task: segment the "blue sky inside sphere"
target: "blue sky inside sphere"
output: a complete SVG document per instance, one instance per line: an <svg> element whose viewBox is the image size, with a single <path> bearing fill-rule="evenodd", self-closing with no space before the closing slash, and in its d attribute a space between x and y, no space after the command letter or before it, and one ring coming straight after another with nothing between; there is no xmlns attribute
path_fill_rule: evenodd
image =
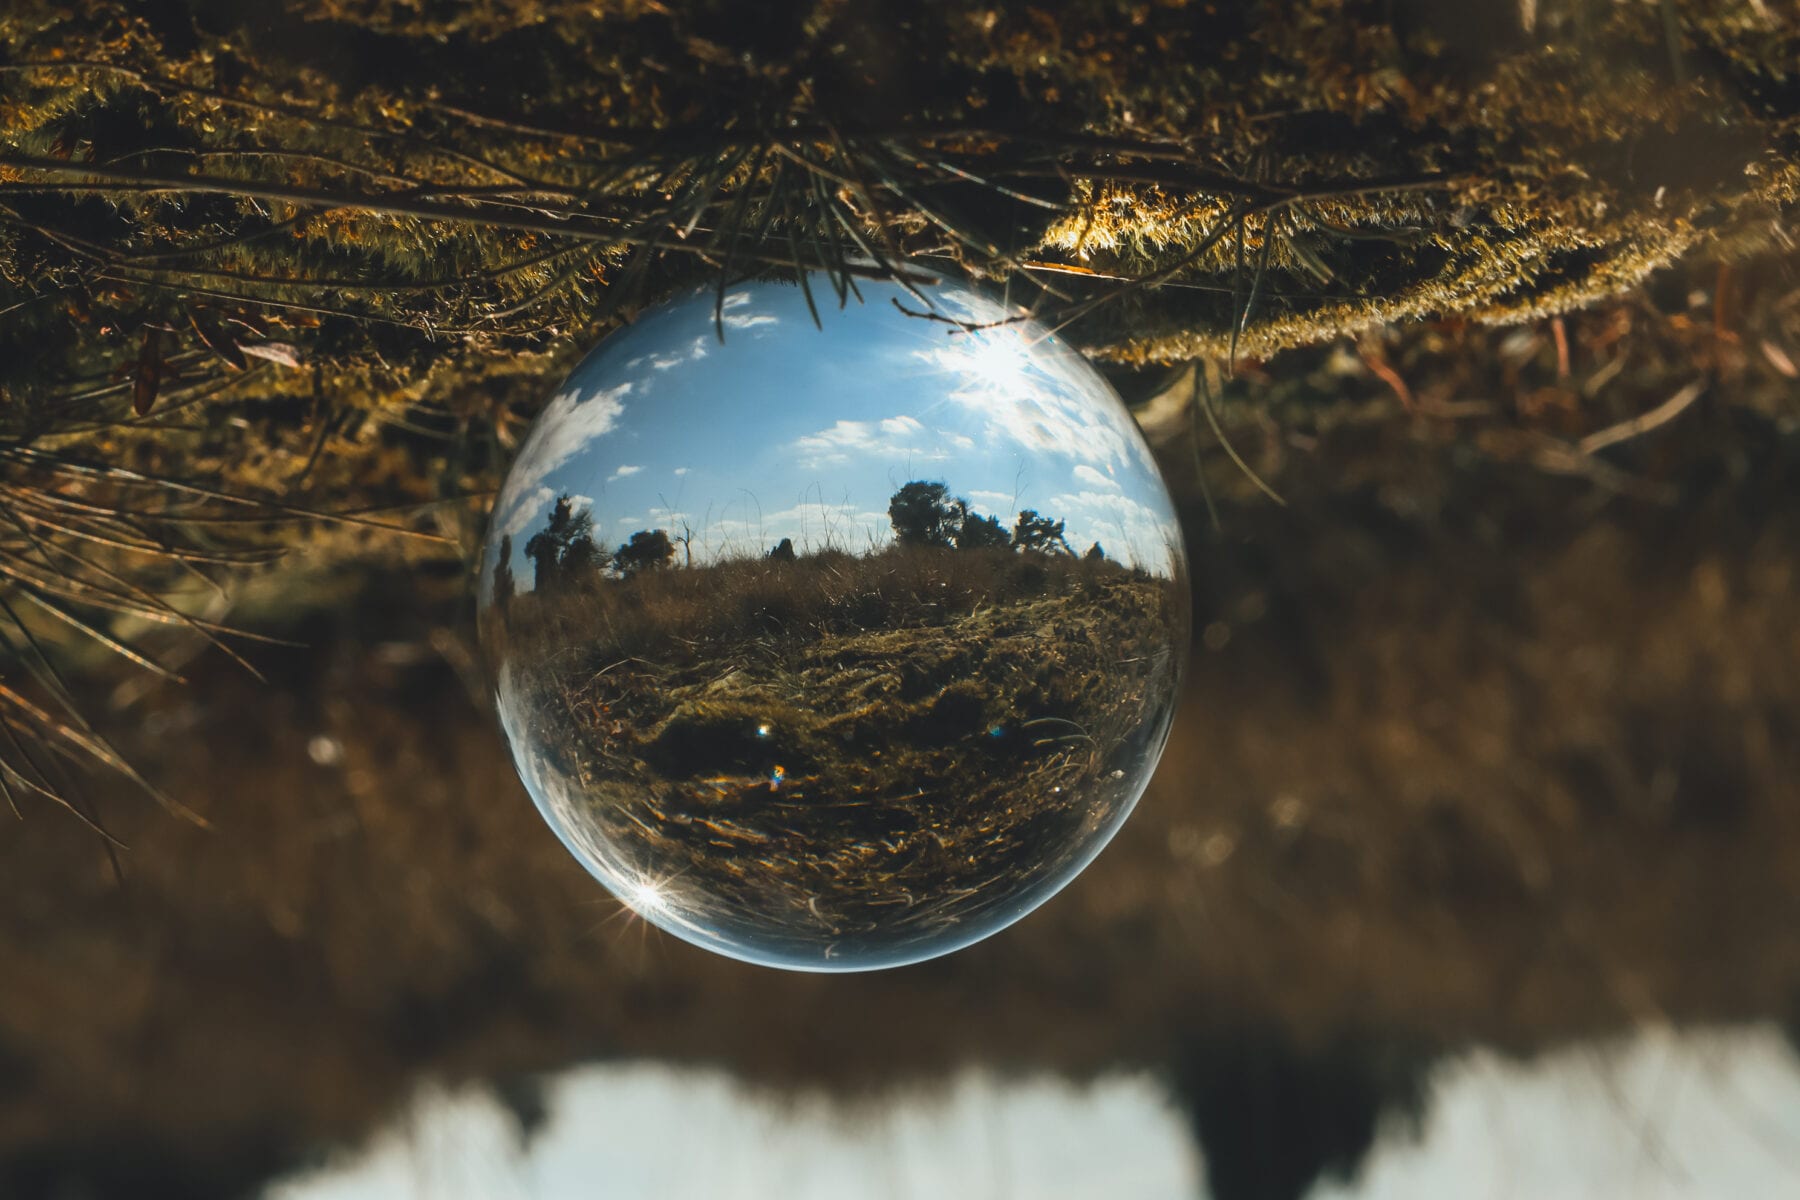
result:
<svg viewBox="0 0 1800 1200"><path fill-rule="evenodd" d="M722 344L708 287L647 312L590 353L547 404L517 457L493 511L484 593L490 585L500 535L512 537L512 566L521 591L533 586L524 546L561 494L591 513L597 543L610 550L639 530L691 531L693 564L764 553L787 537L801 554L832 548L863 554L892 542L887 501L908 480L937 481L1009 530L1021 509L1066 522L1066 539L1078 554L1097 541L1110 558L1167 579L1178 572L1180 535L1169 496L1138 430L1105 381L1072 349L1031 321L970 330L1020 313L962 284L943 282L921 287L942 321L905 314L926 311L919 298L899 284L862 281L843 309L822 275L812 282L824 329L815 327L799 286L775 281L741 284L724 299Z"/></svg>

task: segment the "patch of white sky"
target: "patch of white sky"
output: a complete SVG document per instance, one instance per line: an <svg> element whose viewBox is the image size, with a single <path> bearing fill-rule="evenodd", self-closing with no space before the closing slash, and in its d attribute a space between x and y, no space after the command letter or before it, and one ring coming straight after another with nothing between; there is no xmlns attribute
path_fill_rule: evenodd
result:
<svg viewBox="0 0 1800 1200"><path fill-rule="evenodd" d="M1208 1195L1187 1122L1152 1075L1120 1071L1079 1086L1049 1075L1000 1077L968 1069L933 1089L896 1090L849 1105L822 1093L759 1093L721 1072L627 1062L578 1067L545 1080L546 1122L524 1148L510 1117L487 1092L423 1090L404 1118L357 1152L272 1184L264 1200L378 1200L415 1194L441 1200L571 1200L604 1191L608 1197L731 1196L802 1200L873 1195L977 1200L994 1196L1187 1200ZM1320 1180L1308 1200L1430 1200L1471 1194L1501 1200L1573 1200L1601 1196L1680 1200L1793 1196L1800 1160L1800 1061L1779 1027L1766 1024L1714 1029L1647 1027L1615 1040L1569 1046L1528 1060L1479 1049L1447 1058L1431 1072L1422 1121L1385 1120L1374 1148L1351 1178Z"/></svg>
<svg viewBox="0 0 1800 1200"><path fill-rule="evenodd" d="M1720 1197L1770 1198L1800 1194L1800 1061L1780 1028L1767 1024L1730 1028L1645 1027L1626 1037L1567 1048L1528 1062L1483 1049L1449 1061L1432 1074L1432 1101L1419 1128L1395 1122L1351 1181L1323 1180L1311 1200L1430 1200L1473 1193L1505 1200L1573 1200L1617 1196L1645 1200L1716 1200Z"/></svg>
<svg viewBox="0 0 1800 1200"><path fill-rule="evenodd" d="M490 1096L477 1092L423 1092L405 1123L378 1138L360 1157L275 1185L264 1200L365 1200L420 1194L440 1200L568 1200L599 1194L629 1200L684 1196L723 1196L818 1200L879 1195L899 1200L981 1200L997 1196L1027 1196L1050 1200L1187 1200L1202 1194L1197 1161L1179 1115L1150 1076L1118 1073L1081 1086L1050 1076L1002 1079L968 1070L937 1089L898 1093L885 1102L848 1105L823 1093L791 1095L776 1102L716 1070L678 1070L651 1063L617 1063L578 1068L555 1078L546 1091L547 1122L522 1152L509 1117Z"/></svg>
<svg viewBox="0 0 1800 1200"><path fill-rule="evenodd" d="M1003 517L1005 522L1010 524L1012 517L1016 516L1017 508L1021 495L1020 491L1002 491L986 489L970 489L964 496L981 511Z"/></svg>
<svg viewBox="0 0 1800 1200"><path fill-rule="evenodd" d="M774 544L784 537L814 551L829 548L858 553L881 546L888 539L888 513L860 508L848 501L833 503L816 496L805 502L768 512L746 499L701 513L655 504L642 512L621 515L613 522L620 538L637 529L660 528L685 537L692 533L692 548L700 559Z"/></svg>
<svg viewBox="0 0 1800 1200"><path fill-rule="evenodd" d="M496 527L514 536L515 573L522 588L531 585L520 536L544 520L558 495L591 496L595 528L616 542L645 527L690 533L696 563L723 555L761 553L787 537L804 553L831 546L856 552L891 541L888 499L910 479L935 480L1008 526L1023 507L1066 522L1077 550L1098 539L1114 558L1161 572L1179 535L1166 494L1129 416L1082 358L1034 325L1007 324L971 332L901 314L890 301L917 302L896 285L860 284L866 301L822 310L824 330L815 329L798 288L759 282L728 294L717 322L710 288L651 312L601 345L578 367L535 425L496 506ZM992 322L1012 311L955 285L928 288L942 313L957 321ZM1105 493L1132 504L1091 501Z"/></svg>
<svg viewBox="0 0 1800 1200"><path fill-rule="evenodd" d="M1050 512L1067 522L1070 530L1081 530L1081 542L1073 547L1079 552L1091 541L1101 544L1109 556L1148 567L1152 564L1168 565L1170 552L1166 540L1168 525L1162 513L1138 500L1115 491L1082 490L1054 495L1047 506Z"/></svg>

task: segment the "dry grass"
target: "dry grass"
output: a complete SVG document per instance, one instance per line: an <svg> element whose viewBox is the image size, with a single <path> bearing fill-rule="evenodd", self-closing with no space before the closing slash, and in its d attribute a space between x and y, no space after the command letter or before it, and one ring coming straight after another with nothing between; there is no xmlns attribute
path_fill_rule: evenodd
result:
<svg viewBox="0 0 1800 1200"><path fill-rule="evenodd" d="M593 586L546 601L532 593L521 594L508 626L516 639L532 629L543 654L575 640L592 647L592 668L652 644L676 663L712 657L725 663L760 639L770 644L786 639L816 639L845 633L944 623L980 608L1078 592L1124 577L1148 578L1114 564L1002 549L953 552L897 545L865 555L832 549L789 562L758 556L731 558L705 566L642 571L625 580L596 579Z"/></svg>
<svg viewBox="0 0 1800 1200"><path fill-rule="evenodd" d="M1182 585L1108 563L1001 550L957 551L896 546L864 556L830 553L788 562L743 559L700 568L651 570L552 596L518 595L490 633L504 654L531 753L554 764L553 801L570 837L630 872L626 880L660 887L663 902L716 935L793 961L903 955L981 925L1056 882L1135 794L1142 763L1167 726L1186 614Z"/></svg>

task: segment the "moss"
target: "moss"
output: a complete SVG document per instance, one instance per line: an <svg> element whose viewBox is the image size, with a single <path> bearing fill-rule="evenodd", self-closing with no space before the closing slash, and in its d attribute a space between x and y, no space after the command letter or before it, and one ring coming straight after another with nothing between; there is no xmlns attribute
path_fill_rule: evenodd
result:
<svg viewBox="0 0 1800 1200"><path fill-rule="evenodd" d="M742 151L784 129L832 175L822 193L756 201L740 218L779 254L795 209L830 200L907 252L944 244L971 270L1006 276L1028 257L1128 277L1171 267L1218 229L1245 190L1262 196L1240 232L1171 271L1168 283L1209 290L1210 305L1170 288L1102 304L1071 330L1094 353L1132 362L1222 354L1260 262L1267 268L1238 344L1256 354L1424 313L1516 321L1614 294L1704 239L1742 245L1794 201L1797 94L1787 75L1795 38L1749 5L1681 3L1685 87L1675 87L1655 5L1541 6L1536 27L1470 25L1455 4L1376 6L1315 0L1259 8L1098 0L1046 14L1029 6L785 4L752 30L708 4L314 3L250 15L212 3L144 10L112 0L36 2L0 16L0 165L6 180L42 180L23 160L105 163L165 176L195 174L337 198L335 208L271 198L104 191L76 205L24 196L6 216L11 344L52 348L60 369L35 356L40 378L125 361L138 327L196 299L249 313L308 344L317 395L336 394L337 373L481 356L603 330L629 248L603 232L658 229L689 191L708 201L701 227L730 219L740 193L770 190L789 160ZM1058 203L1062 178L1073 179L1068 215L1023 210L990 190L942 177L902 194L883 187L885 146L842 143L817 131L878 121L900 130L953 126L975 132L914 147L973 176L998 172ZM510 227L491 204L465 221L384 211L374 198L514 186L551 188L523 205L575 206L599 232L593 241ZM71 316L42 296L46 284L103 301L98 317ZM225 246L175 260L142 257L221 239ZM79 245L135 258L101 271Z"/></svg>

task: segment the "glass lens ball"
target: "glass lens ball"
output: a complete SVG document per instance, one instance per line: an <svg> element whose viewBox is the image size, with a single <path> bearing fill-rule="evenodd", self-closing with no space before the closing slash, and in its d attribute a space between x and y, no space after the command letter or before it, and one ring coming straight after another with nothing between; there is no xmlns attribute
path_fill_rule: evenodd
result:
<svg viewBox="0 0 1800 1200"><path fill-rule="evenodd" d="M617 898L648 922L711 950L760 964L831 972L903 965L962 948L1022 918L1072 879L1111 838L1142 793L1166 740L1187 648L1186 566L1176 515L1151 453L1118 397L1083 358L1022 313L961 282L861 282L841 307L827 277L814 276L810 296L794 283L758 282L676 298L605 340L572 374L532 426L495 504L477 589L481 629L504 731L529 794L562 841Z"/></svg>

